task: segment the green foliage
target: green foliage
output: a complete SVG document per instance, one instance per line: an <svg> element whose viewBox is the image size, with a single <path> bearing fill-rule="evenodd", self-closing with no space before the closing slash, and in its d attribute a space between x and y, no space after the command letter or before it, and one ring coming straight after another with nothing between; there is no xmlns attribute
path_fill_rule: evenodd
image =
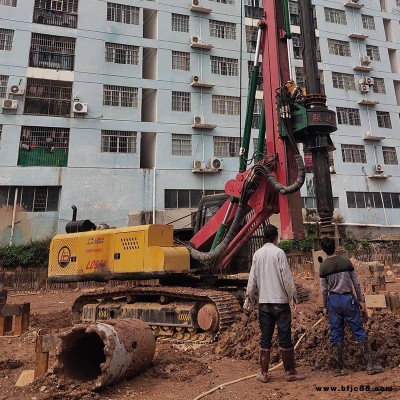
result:
<svg viewBox="0 0 400 400"><path fill-rule="evenodd" d="M356 250L358 247L359 242L356 239L346 236L342 238L342 244L345 249L350 251L352 250Z"/></svg>
<svg viewBox="0 0 400 400"><path fill-rule="evenodd" d="M31 242L29 244L12 246L0 248L0 264L5 267L15 267L19 266L23 267L42 266L46 266L48 262L48 256L49 252L50 240L45 240L41 241Z"/></svg>
<svg viewBox="0 0 400 400"><path fill-rule="evenodd" d="M316 236L310 235L312 236L308 236L304 239L285 240L281 241L278 243L278 247L282 249L283 251L288 252L294 250L298 250L304 252L308 252L312 251L314 247L315 237Z"/></svg>

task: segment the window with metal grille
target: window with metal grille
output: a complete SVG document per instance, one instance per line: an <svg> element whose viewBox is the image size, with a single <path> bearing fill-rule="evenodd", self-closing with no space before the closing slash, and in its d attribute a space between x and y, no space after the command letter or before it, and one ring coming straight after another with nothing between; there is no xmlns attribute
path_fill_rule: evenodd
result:
<svg viewBox="0 0 400 400"><path fill-rule="evenodd" d="M236 38L236 24L232 23L214 20L209 20L209 28L210 36L220 38L227 39L231 39L235 40Z"/></svg>
<svg viewBox="0 0 400 400"><path fill-rule="evenodd" d="M34 23L67 27L72 28L77 28L78 8L79 0L35 0L33 19Z"/></svg>
<svg viewBox="0 0 400 400"><path fill-rule="evenodd" d="M12 49L13 40L14 30L8 29L4 29L0 28L0 50L4 50L11 51Z"/></svg>
<svg viewBox="0 0 400 400"><path fill-rule="evenodd" d="M247 52L251 52L251 53L255 52L257 42L258 28L254 26L245 25L246 33L246 40Z"/></svg>
<svg viewBox="0 0 400 400"><path fill-rule="evenodd" d="M201 198L205 195L210 195L224 192L223 191L217 190L207 190L204 192L200 190L194 189L165 189L164 196L164 205L165 209L188 208L193 208L197 209L199 205Z"/></svg>
<svg viewBox="0 0 400 400"><path fill-rule="evenodd" d="M324 7L325 18L326 22L330 22L331 23L347 25L346 15L345 11L326 7Z"/></svg>
<svg viewBox="0 0 400 400"><path fill-rule="evenodd" d="M336 40L332 39L328 39L328 45L329 53L331 54L350 57L351 56L350 43L346 41Z"/></svg>
<svg viewBox="0 0 400 400"><path fill-rule="evenodd" d="M103 85L103 105L108 106L138 108L138 88L132 87L127 87L111 85Z"/></svg>
<svg viewBox="0 0 400 400"><path fill-rule="evenodd" d="M364 29L375 30L375 24L374 17L369 15L363 15L362 13L361 18L362 16L362 21L363 27Z"/></svg>
<svg viewBox="0 0 400 400"><path fill-rule="evenodd" d="M171 25L172 31L183 32L189 32L189 16L180 14L172 13L171 16Z"/></svg>
<svg viewBox="0 0 400 400"><path fill-rule="evenodd" d="M245 17L249 18L258 19L262 18L263 14L263 7L262 0L245 0L244 3Z"/></svg>
<svg viewBox="0 0 400 400"><path fill-rule="evenodd" d="M192 139L191 135L183 134L172 134L172 155L184 156L188 156L192 155Z"/></svg>
<svg viewBox="0 0 400 400"><path fill-rule="evenodd" d="M223 4L231 4L231 5L235 4L235 0L209 0L211 1Z"/></svg>
<svg viewBox="0 0 400 400"><path fill-rule="evenodd" d="M191 111L191 93L187 92L184 92L172 91L172 110L175 111Z"/></svg>
<svg viewBox="0 0 400 400"><path fill-rule="evenodd" d="M219 114L236 115L240 115L240 97L229 96L217 95L212 95L212 113Z"/></svg>
<svg viewBox="0 0 400 400"><path fill-rule="evenodd" d="M398 165L398 161L396 149L397 148L393 147L383 146L382 149L383 154L384 164L393 165Z"/></svg>
<svg viewBox="0 0 400 400"><path fill-rule="evenodd" d="M172 69L189 71L190 69L190 52L172 51Z"/></svg>
<svg viewBox="0 0 400 400"><path fill-rule="evenodd" d="M342 158L343 162L358 163L366 163L366 157L365 146L363 145L358 145L342 144L341 147L342 154Z"/></svg>
<svg viewBox="0 0 400 400"><path fill-rule="evenodd" d="M25 103L24 114L50 115L59 116L63 116L70 115L71 107L72 86L72 82L27 78L27 88L25 96Z"/></svg>
<svg viewBox="0 0 400 400"><path fill-rule="evenodd" d="M22 208L23 211L28 212L42 212L57 211L59 206L59 198L61 187L59 186L24 186L20 187L10 186L0 186L0 208L6 206L13 207L16 193L16 188L18 188L16 205Z"/></svg>
<svg viewBox="0 0 400 400"><path fill-rule="evenodd" d="M30 52L29 65L33 67L54 69L69 70L74 70L75 38L69 37L65 37L32 33L32 36Z"/></svg>
<svg viewBox="0 0 400 400"><path fill-rule="evenodd" d="M258 70L257 86L257 90L263 90L263 80L262 69L260 66ZM252 71L254 63L255 62L249 61L248 62L248 75L250 79L251 77Z"/></svg>
<svg viewBox="0 0 400 400"><path fill-rule="evenodd" d="M69 128L38 127L34 126L22 126L21 132L19 153L18 158L18 165L31 166L67 166L68 159L69 137Z"/></svg>
<svg viewBox="0 0 400 400"><path fill-rule="evenodd" d="M110 21L120 23L138 25L139 23L139 8L137 7L115 3L107 2L107 21Z"/></svg>
<svg viewBox="0 0 400 400"><path fill-rule="evenodd" d="M0 5L10 6L15 7L17 6L17 0L0 0Z"/></svg>
<svg viewBox="0 0 400 400"><path fill-rule="evenodd" d="M239 153L241 142L239 137L213 136L214 148L214 155L217 157L238 157Z"/></svg>
<svg viewBox="0 0 400 400"><path fill-rule="evenodd" d="M350 74L336 72L332 72L332 79L333 87L336 88L348 90L356 90L355 82L354 79L354 75Z"/></svg>
<svg viewBox="0 0 400 400"><path fill-rule="evenodd" d="M297 34L293 33L292 35L292 39L294 58L297 59L302 59L302 39L300 34Z"/></svg>
<svg viewBox="0 0 400 400"><path fill-rule="evenodd" d="M4 75L0 75L0 98L6 98L7 96L7 92L8 82L9 76Z"/></svg>
<svg viewBox="0 0 400 400"><path fill-rule="evenodd" d="M294 1L290 0L289 2L289 6L290 20L291 25L299 26L300 25L299 6L298 1Z"/></svg>
<svg viewBox="0 0 400 400"><path fill-rule="evenodd" d="M373 91L374 93L378 93L385 94L386 92L384 80L383 78L378 78L374 77Z"/></svg>
<svg viewBox="0 0 400 400"><path fill-rule="evenodd" d="M396 0L396 6L399 7L400 7L400 0Z"/></svg>
<svg viewBox="0 0 400 400"><path fill-rule="evenodd" d="M211 73L221 75L234 76L238 76L238 61L237 59L222 57L212 56L210 57L211 65Z"/></svg>
<svg viewBox="0 0 400 400"><path fill-rule="evenodd" d="M316 197L307 196L301 198L302 202L302 208L312 209L316 209L317 207L317 201ZM334 197L333 200L333 204L335 209L338 209L339 207L339 199L338 197Z"/></svg>
<svg viewBox="0 0 400 400"><path fill-rule="evenodd" d="M304 87L305 85L305 77L304 68L302 67L295 67L295 80L298 86Z"/></svg>
<svg viewBox="0 0 400 400"><path fill-rule="evenodd" d="M132 131L123 131L105 130L101 130L101 145L100 152L119 153L136 153L137 133Z"/></svg>
<svg viewBox="0 0 400 400"><path fill-rule="evenodd" d="M138 65L139 61L139 47L130 45L116 43L112 43L106 42L105 45L105 61L108 62L120 64Z"/></svg>
<svg viewBox="0 0 400 400"><path fill-rule="evenodd" d="M350 108L338 107L336 108L337 114L338 125L339 124L343 124L361 126L360 114L358 109Z"/></svg>
<svg viewBox="0 0 400 400"><path fill-rule="evenodd" d="M376 111L378 126L378 127L383 128L387 128L391 129L392 127L391 122L390 113L385 111Z"/></svg>
<svg viewBox="0 0 400 400"><path fill-rule="evenodd" d="M262 99L255 99L253 115L252 122L252 128L258 129L259 127L261 114L262 106L263 103Z"/></svg>
<svg viewBox="0 0 400 400"><path fill-rule="evenodd" d="M380 56L379 47L377 46L370 45L366 45L366 51L367 55L372 59L370 60L379 61L381 60Z"/></svg>
<svg viewBox="0 0 400 400"><path fill-rule="evenodd" d="M348 208L400 208L400 193L384 192L346 192Z"/></svg>

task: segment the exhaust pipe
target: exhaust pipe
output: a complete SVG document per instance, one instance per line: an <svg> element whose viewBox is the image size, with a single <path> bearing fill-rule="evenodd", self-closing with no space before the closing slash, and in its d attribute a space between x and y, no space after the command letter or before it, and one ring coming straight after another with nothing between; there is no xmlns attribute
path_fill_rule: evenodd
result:
<svg viewBox="0 0 400 400"><path fill-rule="evenodd" d="M156 343L154 335L151 329L145 322L135 319L119 319L115 320L108 320L106 324L101 322L77 325L60 335L61 341L56 351L56 363L54 367L54 373L84 383L88 383L95 389L100 389L116 382L123 377L129 377L146 369L151 363L155 353Z"/></svg>
<svg viewBox="0 0 400 400"><path fill-rule="evenodd" d="M77 207L74 205L71 206L71 207L73 211L72 217L72 221L76 221L77 215Z"/></svg>

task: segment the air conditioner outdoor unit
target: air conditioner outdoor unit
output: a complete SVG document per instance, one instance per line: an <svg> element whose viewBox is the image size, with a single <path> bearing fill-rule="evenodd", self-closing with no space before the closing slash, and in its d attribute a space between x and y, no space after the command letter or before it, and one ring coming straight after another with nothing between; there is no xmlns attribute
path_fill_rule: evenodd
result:
<svg viewBox="0 0 400 400"><path fill-rule="evenodd" d="M365 84L370 85L374 85L374 78L370 77L366 77L364 78L365 80Z"/></svg>
<svg viewBox="0 0 400 400"><path fill-rule="evenodd" d="M8 110L16 110L18 106L18 100L3 99L2 104L2 108Z"/></svg>
<svg viewBox="0 0 400 400"><path fill-rule="evenodd" d="M22 86L18 85L12 85L9 90L9 93L15 95L20 95L20 96L24 95L25 90L24 89Z"/></svg>
<svg viewBox="0 0 400 400"><path fill-rule="evenodd" d="M360 84L360 89L361 93L368 93L370 90L369 85L363 84L361 86Z"/></svg>
<svg viewBox="0 0 400 400"><path fill-rule="evenodd" d="M210 168L218 170L222 170L223 168L223 162L220 158L214 157L210 159Z"/></svg>
<svg viewBox="0 0 400 400"><path fill-rule="evenodd" d="M204 170L205 168L205 162L200 160L194 160L193 163L193 169L196 170Z"/></svg>
<svg viewBox="0 0 400 400"><path fill-rule="evenodd" d="M192 78L192 82L199 82L200 81L200 77L198 75L194 75Z"/></svg>
<svg viewBox="0 0 400 400"><path fill-rule="evenodd" d="M357 3L360 1L358 0L351 0L352 3Z"/></svg>
<svg viewBox="0 0 400 400"><path fill-rule="evenodd" d="M192 5L195 6L199 6L200 5L200 1L198 0L192 0Z"/></svg>
<svg viewBox="0 0 400 400"><path fill-rule="evenodd" d="M202 116L194 116L193 119L193 123L197 125L201 125L204 124L204 117Z"/></svg>
<svg viewBox="0 0 400 400"><path fill-rule="evenodd" d="M361 61L363 65L368 65L371 63L371 59L370 56L366 55L364 55L363 57L362 55Z"/></svg>
<svg viewBox="0 0 400 400"><path fill-rule="evenodd" d="M83 102L77 101L76 100L73 104L73 112L77 114L82 114L87 113L88 109L88 104Z"/></svg>
<svg viewBox="0 0 400 400"><path fill-rule="evenodd" d="M329 170L331 174L335 174L336 173L335 168L334 166L330 166L329 169Z"/></svg>
<svg viewBox="0 0 400 400"><path fill-rule="evenodd" d="M381 164L375 164L374 169L375 173L378 174L383 173L384 171L383 165Z"/></svg>
<svg viewBox="0 0 400 400"><path fill-rule="evenodd" d="M197 36L191 36L191 43L201 43L201 39Z"/></svg>

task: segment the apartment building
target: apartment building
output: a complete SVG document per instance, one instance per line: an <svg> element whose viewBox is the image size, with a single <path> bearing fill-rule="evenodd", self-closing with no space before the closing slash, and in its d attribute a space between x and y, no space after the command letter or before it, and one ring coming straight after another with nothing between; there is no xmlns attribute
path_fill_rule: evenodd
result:
<svg viewBox="0 0 400 400"><path fill-rule="evenodd" d="M104 222L111 226L155 222L187 227L202 195L223 191L225 182L236 175L239 165L238 156L246 110L248 73L253 61L258 18L262 15L262 0L179 0L169 1L133 0L0 0L0 219L0 244L19 243L51 236L62 231L72 214L71 205L78 206L78 219L90 219L97 224ZM332 179L337 213L350 225L400 227L400 170L398 165L400 94L400 29L399 0L359 2L322 1L316 0L314 4L320 52L320 68L329 107L337 111L338 131L332 135L336 150L332 155ZM294 37L290 46L292 76L299 83L303 82L301 43L298 25L298 3L289 1L290 15ZM308 210L316 206L312 174L308 174L302 193L304 205ZM255 149L261 108L262 90L257 92L250 153ZM310 158L306 153L306 161L311 172Z"/></svg>

